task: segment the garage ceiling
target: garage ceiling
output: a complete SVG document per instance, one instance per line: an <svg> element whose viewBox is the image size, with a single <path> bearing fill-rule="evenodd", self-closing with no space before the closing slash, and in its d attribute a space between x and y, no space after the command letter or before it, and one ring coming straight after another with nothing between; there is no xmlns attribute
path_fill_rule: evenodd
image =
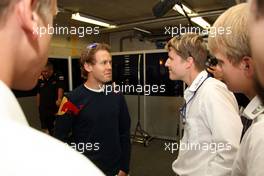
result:
<svg viewBox="0 0 264 176"><path fill-rule="evenodd" d="M88 24L71 20L71 13L77 12L98 18L106 20L113 23L119 27L116 29L104 29L103 32L110 32L133 29L135 27L141 28L152 32L153 35L157 35L164 32L164 26L172 26L187 25L188 23L187 19L183 17L177 12L171 9L166 15L161 18L157 18L153 15L152 10L153 6L159 1L157 0L73 0L58 0L58 5L61 11L58 15L55 21L56 24L64 26L76 25L89 26L93 26L90 24ZM221 13L228 8L236 4L236 0L186 0L182 2L192 9L197 13L201 14L211 25Z"/></svg>

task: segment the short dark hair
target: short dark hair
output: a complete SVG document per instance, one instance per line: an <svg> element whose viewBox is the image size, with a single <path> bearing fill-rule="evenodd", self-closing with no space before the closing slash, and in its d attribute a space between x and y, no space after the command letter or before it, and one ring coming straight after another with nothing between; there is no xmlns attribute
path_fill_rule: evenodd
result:
<svg viewBox="0 0 264 176"><path fill-rule="evenodd" d="M89 45L82 51L81 55L80 60L81 76L85 79L87 79L88 73L85 69L84 66L85 63L94 64L95 64L95 54L100 50L104 50L109 52L110 54L110 46L108 44L102 43L94 43Z"/></svg>

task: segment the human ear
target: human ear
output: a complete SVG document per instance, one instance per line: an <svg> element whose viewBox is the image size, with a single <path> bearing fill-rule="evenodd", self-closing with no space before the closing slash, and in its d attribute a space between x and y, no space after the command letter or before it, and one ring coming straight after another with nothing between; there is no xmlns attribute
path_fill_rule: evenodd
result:
<svg viewBox="0 0 264 176"><path fill-rule="evenodd" d="M22 0L17 3L16 15L17 14L20 24L22 28L27 34L31 39L35 40L38 36L38 23L39 17L37 13L33 11L36 1L37 0Z"/></svg>
<svg viewBox="0 0 264 176"><path fill-rule="evenodd" d="M84 68L88 73L92 71L94 69L92 69L93 67L91 66L93 65L89 63L85 63L84 66Z"/></svg>
<svg viewBox="0 0 264 176"><path fill-rule="evenodd" d="M254 71L254 66L252 58L248 56L244 56L242 59L241 64L241 70L242 68L244 72L247 77L253 77Z"/></svg>
<svg viewBox="0 0 264 176"><path fill-rule="evenodd" d="M189 68L193 66L194 62L194 61L193 57L189 57L185 60L186 66L186 68Z"/></svg>

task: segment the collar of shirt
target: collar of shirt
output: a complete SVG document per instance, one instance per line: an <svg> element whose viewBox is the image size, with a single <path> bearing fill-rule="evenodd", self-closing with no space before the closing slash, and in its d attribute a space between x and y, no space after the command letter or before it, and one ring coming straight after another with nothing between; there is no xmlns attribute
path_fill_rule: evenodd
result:
<svg viewBox="0 0 264 176"><path fill-rule="evenodd" d="M103 86L99 89L93 89L89 87L85 84L84 83L85 88L86 88L91 91L99 93L104 92L104 86Z"/></svg>
<svg viewBox="0 0 264 176"><path fill-rule="evenodd" d="M200 72L189 87L184 91L184 98L187 103L193 95L197 90L199 87L204 81L208 76L208 74L205 70L201 72Z"/></svg>
<svg viewBox="0 0 264 176"><path fill-rule="evenodd" d="M261 120L257 118L264 112L264 107L259 98L260 97L255 96L250 102L247 106L243 112L243 115L247 118L255 121L256 118L257 122L259 120Z"/></svg>

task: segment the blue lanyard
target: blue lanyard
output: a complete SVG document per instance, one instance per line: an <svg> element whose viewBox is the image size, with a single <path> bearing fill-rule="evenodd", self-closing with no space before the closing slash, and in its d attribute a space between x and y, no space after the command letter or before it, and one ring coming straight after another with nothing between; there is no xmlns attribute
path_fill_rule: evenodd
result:
<svg viewBox="0 0 264 176"><path fill-rule="evenodd" d="M195 96L197 92L199 89L208 78L211 77L209 74L208 75L202 82L193 94L192 96L187 103L185 101L184 105L180 108L180 113L182 120L183 118L183 122L185 125L186 117L186 110L187 106Z"/></svg>

